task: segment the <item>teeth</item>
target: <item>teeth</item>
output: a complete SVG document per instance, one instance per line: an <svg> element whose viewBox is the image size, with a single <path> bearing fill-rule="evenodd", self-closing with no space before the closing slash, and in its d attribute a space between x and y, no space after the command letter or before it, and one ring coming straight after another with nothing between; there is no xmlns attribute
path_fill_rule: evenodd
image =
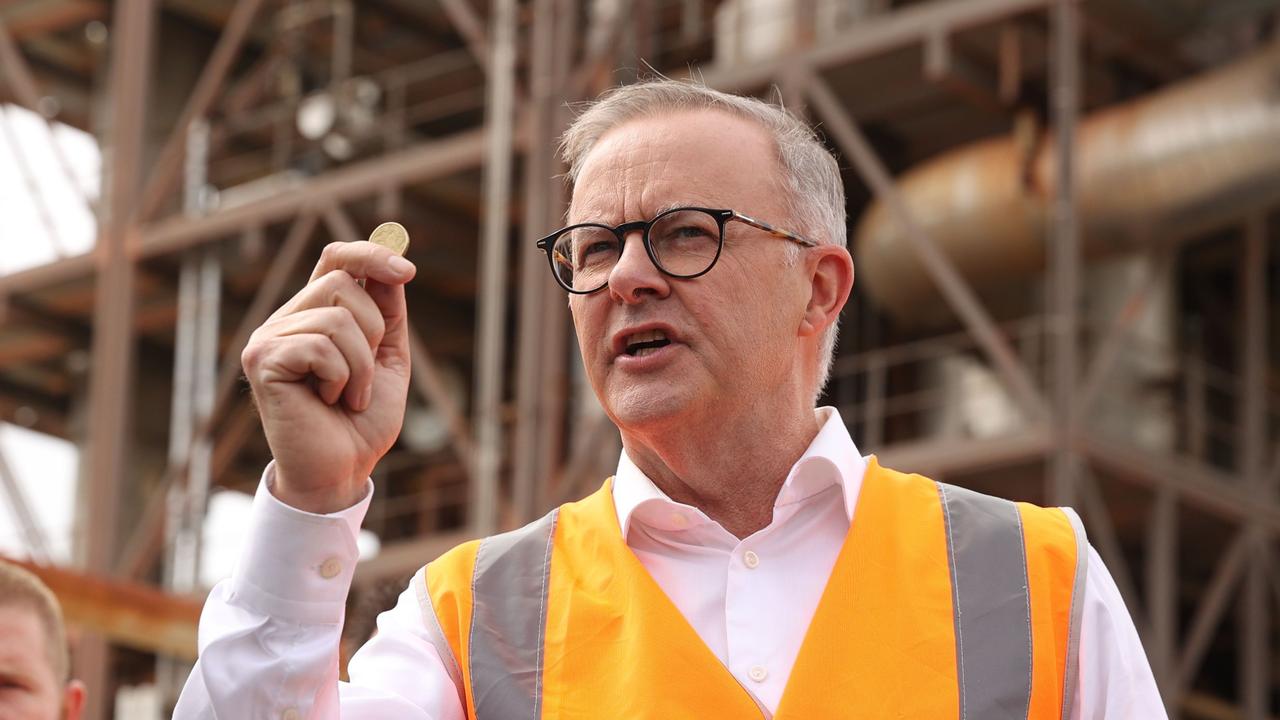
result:
<svg viewBox="0 0 1280 720"><path fill-rule="evenodd" d="M627 342L628 345L667 339L665 333L660 330L650 330L636 333L628 337Z"/></svg>

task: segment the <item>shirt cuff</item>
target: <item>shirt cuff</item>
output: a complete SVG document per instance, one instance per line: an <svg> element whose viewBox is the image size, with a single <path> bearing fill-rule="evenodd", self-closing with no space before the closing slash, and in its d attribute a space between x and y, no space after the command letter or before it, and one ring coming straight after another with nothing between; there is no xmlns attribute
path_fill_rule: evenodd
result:
<svg viewBox="0 0 1280 720"><path fill-rule="evenodd" d="M368 481L363 499L352 507L330 514L315 514L293 508L277 499L268 488L275 481L273 461L266 468L252 504L248 537L231 579L231 601L279 620L301 624L334 624L342 622L346 601L358 559L357 535L372 498L372 482Z"/></svg>

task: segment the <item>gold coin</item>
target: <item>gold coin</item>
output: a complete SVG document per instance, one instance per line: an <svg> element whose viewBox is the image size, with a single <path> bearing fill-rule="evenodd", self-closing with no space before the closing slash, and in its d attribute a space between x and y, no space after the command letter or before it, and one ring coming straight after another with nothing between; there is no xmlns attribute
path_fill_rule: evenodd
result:
<svg viewBox="0 0 1280 720"><path fill-rule="evenodd" d="M375 228L369 236L368 241L389 248L403 257L409 245L409 237L405 228L397 222L384 222Z"/></svg>

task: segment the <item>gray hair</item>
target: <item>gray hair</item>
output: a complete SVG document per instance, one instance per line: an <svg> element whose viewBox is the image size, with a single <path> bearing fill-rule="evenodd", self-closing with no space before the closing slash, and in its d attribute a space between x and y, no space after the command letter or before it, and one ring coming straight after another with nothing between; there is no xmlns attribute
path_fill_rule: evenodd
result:
<svg viewBox="0 0 1280 720"><path fill-rule="evenodd" d="M837 162L810 127L783 107L754 98L724 93L691 81L658 79L614 88L589 105L571 124L562 137L561 152L571 182L576 182L586 158L598 140L610 130L631 120L655 115L662 112L693 110L716 110L751 121L766 130L775 143L778 159L784 171L779 182L787 200L788 211L799 233L821 244L847 245L846 209L843 184ZM819 369L815 400L827 384L835 351L839 322L834 322L825 332L821 340ZM797 247L792 257L799 257Z"/></svg>

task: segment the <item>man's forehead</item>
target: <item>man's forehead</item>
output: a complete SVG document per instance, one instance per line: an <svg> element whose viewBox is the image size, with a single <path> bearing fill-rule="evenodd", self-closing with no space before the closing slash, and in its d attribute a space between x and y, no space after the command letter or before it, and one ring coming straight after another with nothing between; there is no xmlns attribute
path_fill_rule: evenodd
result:
<svg viewBox="0 0 1280 720"><path fill-rule="evenodd" d="M587 156L573 189L568 215L571 223L595 220L618 222L646 219L676 207L729 207L728 188L736 186L741 192L743 176L767 175L773 168L753 168L753 172L738 172L745 157L773 161L772 142L766 131L750 121L716 110L684 110L629 120L603 133ZM749 145L758 140L761 146L753 152Z"/></svg>

